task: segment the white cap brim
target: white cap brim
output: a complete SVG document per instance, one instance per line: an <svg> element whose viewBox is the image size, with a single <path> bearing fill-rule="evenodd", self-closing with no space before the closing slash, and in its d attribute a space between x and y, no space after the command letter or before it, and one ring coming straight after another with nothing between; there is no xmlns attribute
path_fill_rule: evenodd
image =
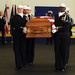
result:
<svg viewBox="0 0 75 75"><path fill-rule="evenodd" d="M23 8L23 6L22 5L18 5L17 9L18 8Z"/></svg>
<svg viewBox="0 0 75 75"><path fill-rule="evenodd" d="M66 8L66 6L63 2L62 4L61 2L60 7L62 7Z"/></svg>
<svg viewBox="0 0 75 75"><path fill-rule="evenodd" d="M23 9L30 9L28 10L32 9L28 6L23 6Z"/></svg>
<svg viewBox="0 0 75 75"><path fill-rule="evenodd" d="M53 12L51 11L49 11L47 12L53 14Z"/></svg>

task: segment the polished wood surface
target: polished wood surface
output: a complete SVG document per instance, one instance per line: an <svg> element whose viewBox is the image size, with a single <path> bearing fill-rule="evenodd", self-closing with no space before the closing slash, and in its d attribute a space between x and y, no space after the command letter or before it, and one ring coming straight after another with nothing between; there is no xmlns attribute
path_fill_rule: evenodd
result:
<svg viewBox="0 0 75 75"><path fill-rule="evenodd" d="M28 30L27 29L27 33L26 37L29 38L40 38L51 37L51 25L47 18L33 18L28 22L27 22L26 26Z"/></svg>

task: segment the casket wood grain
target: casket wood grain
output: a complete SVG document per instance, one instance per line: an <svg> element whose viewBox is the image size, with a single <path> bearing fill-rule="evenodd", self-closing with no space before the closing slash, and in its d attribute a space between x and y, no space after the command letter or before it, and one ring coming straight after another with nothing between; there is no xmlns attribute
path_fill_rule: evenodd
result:
<svg viewBox="0 0 75 75"><path fill-rule="evenodd" d="M29 38L44 38L51 37L51 25L48 19L46 18L33 18L28 22L26 23L27 31L26 37Z"/></svg>

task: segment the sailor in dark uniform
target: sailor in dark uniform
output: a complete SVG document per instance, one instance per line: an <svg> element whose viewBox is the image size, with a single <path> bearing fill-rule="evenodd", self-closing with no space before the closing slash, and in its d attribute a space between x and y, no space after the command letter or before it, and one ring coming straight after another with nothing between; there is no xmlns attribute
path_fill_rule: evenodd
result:
<svg viewBox="0 0 75 75"><path fill-rule="evenodd" d="M23 6L21 5L19 5L17 9L17 11L18 13L12 17L10 21L11 27L11 33L13 37L13 48L15 56L15 61L17 70L18 69L20 69L26 65L27 63L25 59L27 58L25 58L26 52L26 42L25 35L26 37L25 30L26 29L25 26L26 22L27 22L25 18L23 18Z"/></svg>
<svg viewBox="0 0 75 75"><path fill-rule="evenodd" d="M53 37L49 37L51 38L46 38L46 44L50 44L48 43L52 44L53 42ZM53 12L52 11L48 11L46 14L46 16L50 17L48 18L53 18Z"/></svg>
<svg viewBox="0 0 75 75"><path fill-rule="evenodd" d="M65 11L66 13L70 18L70 25L71 23L70 31L72 37L72 31L71 30L74 23L73 19L72 18L69 14L69 12L70 8L68 7L67 6ZM68 65L69 57L69 51L70 53L69 49L67 49L66 60L66 67ZM68 48L70 48L70 41L68 44Z"/></svg>
<svg viewBox="0 0 75 75"><path fill-rule="evenodd" d="M2 16L2 11L0 11L0 30L2 33L2 44L5 44L5 37L4 34L5 36L4 30L5 22L6 24L5 18L6 17Z"/></svg>
<svg viewBox="0 0 75 75"><path fill-rule="evenodd" d="M29 65L33 64L34 60L34 53L35 43L35 39L33 38L26 38L27 42L27 51L26 49L27 53L27 59L28 65ZM25 18L29 21L32 17L33 19L33 15L31 13L31 8L28 6L24 6L24 15L27 17Z"/></svg>
<svg viewBox="0 0 75 75"><path fill-rule="evenodd" d="M55 15L55 25L57 28L56 34L55 32L53 36L54 36L54 43L55 57L55 65L56 71L64 71L66 64L66 55L69 48L68 44L70 41L70 34L71 36L70 31L70 26L71 28L70 20L69 16L65 13L66 5L63 3L62 3L59 8L60 8L60 9L59 13Z"/></svg>

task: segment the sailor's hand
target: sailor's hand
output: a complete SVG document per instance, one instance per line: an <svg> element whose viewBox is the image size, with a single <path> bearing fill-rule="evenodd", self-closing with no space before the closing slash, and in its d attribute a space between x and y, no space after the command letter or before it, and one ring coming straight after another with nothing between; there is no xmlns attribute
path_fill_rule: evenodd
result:
<svg viewBox="0 0 75 75"><path fill-rule="evenodd" d="M23 27L23 33L27 34L25 33L27 33L27 28L25 27Z"/></svg>

